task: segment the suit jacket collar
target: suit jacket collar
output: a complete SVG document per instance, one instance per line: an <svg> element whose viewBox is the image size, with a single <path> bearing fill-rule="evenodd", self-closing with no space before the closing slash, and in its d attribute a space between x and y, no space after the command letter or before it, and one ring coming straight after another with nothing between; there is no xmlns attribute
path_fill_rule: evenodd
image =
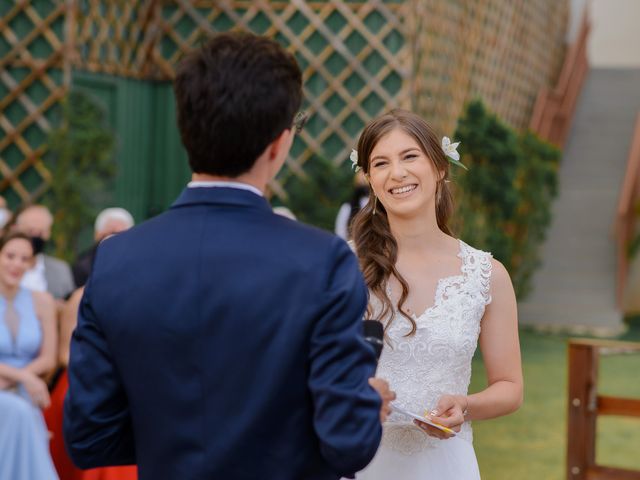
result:
<svg viewBox="0 0 640 480"><path fill-rule="evenodd" d="M171 207L172 209L186 206L207 204L216 205L227 205L245 207L252 207L271 212L271 207L265 198L249 191L235 188L221 187L199 187L195 188L185 188Z"/></svg>

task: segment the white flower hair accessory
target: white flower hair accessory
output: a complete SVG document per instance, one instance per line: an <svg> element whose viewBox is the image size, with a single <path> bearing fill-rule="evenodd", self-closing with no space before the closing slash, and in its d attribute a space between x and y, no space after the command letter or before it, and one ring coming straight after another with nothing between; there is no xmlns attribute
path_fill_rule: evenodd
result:
<svg viewBox="0 0 640 480"><path fill-rule="evenodd" d="M445 156L449 157L449 161L453 164L457 166L461 167L467 170L466 166L460 162L460 155L457 151L457 147L462 142L451 143L450 137L444 136L442 139L441 146Z"/></svg>
<svg viewBox="0 0 640 480"><path fill-rule="evenodd" d="M349 157L352 163L352 168L356 173L361 170L361 168L358 164L358 154L356 150L354 149L353 148Z"/></svg>

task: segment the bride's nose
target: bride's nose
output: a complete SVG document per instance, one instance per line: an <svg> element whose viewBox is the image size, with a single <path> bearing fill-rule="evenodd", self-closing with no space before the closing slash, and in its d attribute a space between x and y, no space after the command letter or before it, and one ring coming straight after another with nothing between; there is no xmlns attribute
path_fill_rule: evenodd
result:
<svg viewBox="0 0 640 480"><path fill-rule="evenodd" d="M396 161L392 163L392 169L391 173L393 181L394 180L402 180L408 176L408 173L406 167L403 163L404 162Z"/></svg>

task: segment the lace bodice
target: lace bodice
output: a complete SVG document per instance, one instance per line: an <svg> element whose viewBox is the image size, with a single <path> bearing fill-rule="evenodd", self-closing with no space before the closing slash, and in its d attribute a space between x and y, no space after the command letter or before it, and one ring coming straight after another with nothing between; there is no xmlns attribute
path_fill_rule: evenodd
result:
<svg viewBox="0 0 640 480"><path fill-rule="evenodd" d="M460 249L458 256L462 260L461 274L439 279L433 305L420 315L414 317L417 327L415 334L408 337L403 336L411 330L411 324L400 314L395 311L393 321L387 332L388 338L382 353L376 376L387 380L397 395L396 403L408 410L420 414L435 407L440 396L447 394L466 395L471 377L471 364L480 331L480 324L486 305L490 303L491 255L459 241ZM411 419L401 414L393 413L385 424L382 442L383 445L406 454L410 454L433 445L440 440L426 435L411 423ZM464 423L459 436L471 442L472 434L470 423ZM372 295L372 305L374 314L381 303Z"/></svg>

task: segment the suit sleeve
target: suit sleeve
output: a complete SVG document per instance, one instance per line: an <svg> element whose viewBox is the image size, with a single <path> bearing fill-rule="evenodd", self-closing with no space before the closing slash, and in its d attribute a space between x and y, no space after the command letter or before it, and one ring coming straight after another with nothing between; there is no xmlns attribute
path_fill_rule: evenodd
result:
<svg viewBox="0 0 640 480"><path fill-rule="evenodd" d="M108 465L120 465L136 463L133 435L128 403L121 381L102 330L92 304L91 279L85 290L80 305L78 316L78 323L71 340L70 360L68 369L69 389L64 404L64 414L63 427L65 444L70 457L77 466L84 469Z"/></svg>
<svg viewBox="0 0 640 480"><path fill-rule="evenodd" d="M364 468L374 456L381 438L381 427L379 419L381 401L379 395L368 383L368 378L375 376L376 360L373 350L363 339L362 320L367 301L367 293L355 257L344 242L336 238L328 271L328 280L322 303L323 307L314 326L311 339L309 387L314 401L314 427L319 439L321 452L325 459L339 475L349 475Z"/></svg>

